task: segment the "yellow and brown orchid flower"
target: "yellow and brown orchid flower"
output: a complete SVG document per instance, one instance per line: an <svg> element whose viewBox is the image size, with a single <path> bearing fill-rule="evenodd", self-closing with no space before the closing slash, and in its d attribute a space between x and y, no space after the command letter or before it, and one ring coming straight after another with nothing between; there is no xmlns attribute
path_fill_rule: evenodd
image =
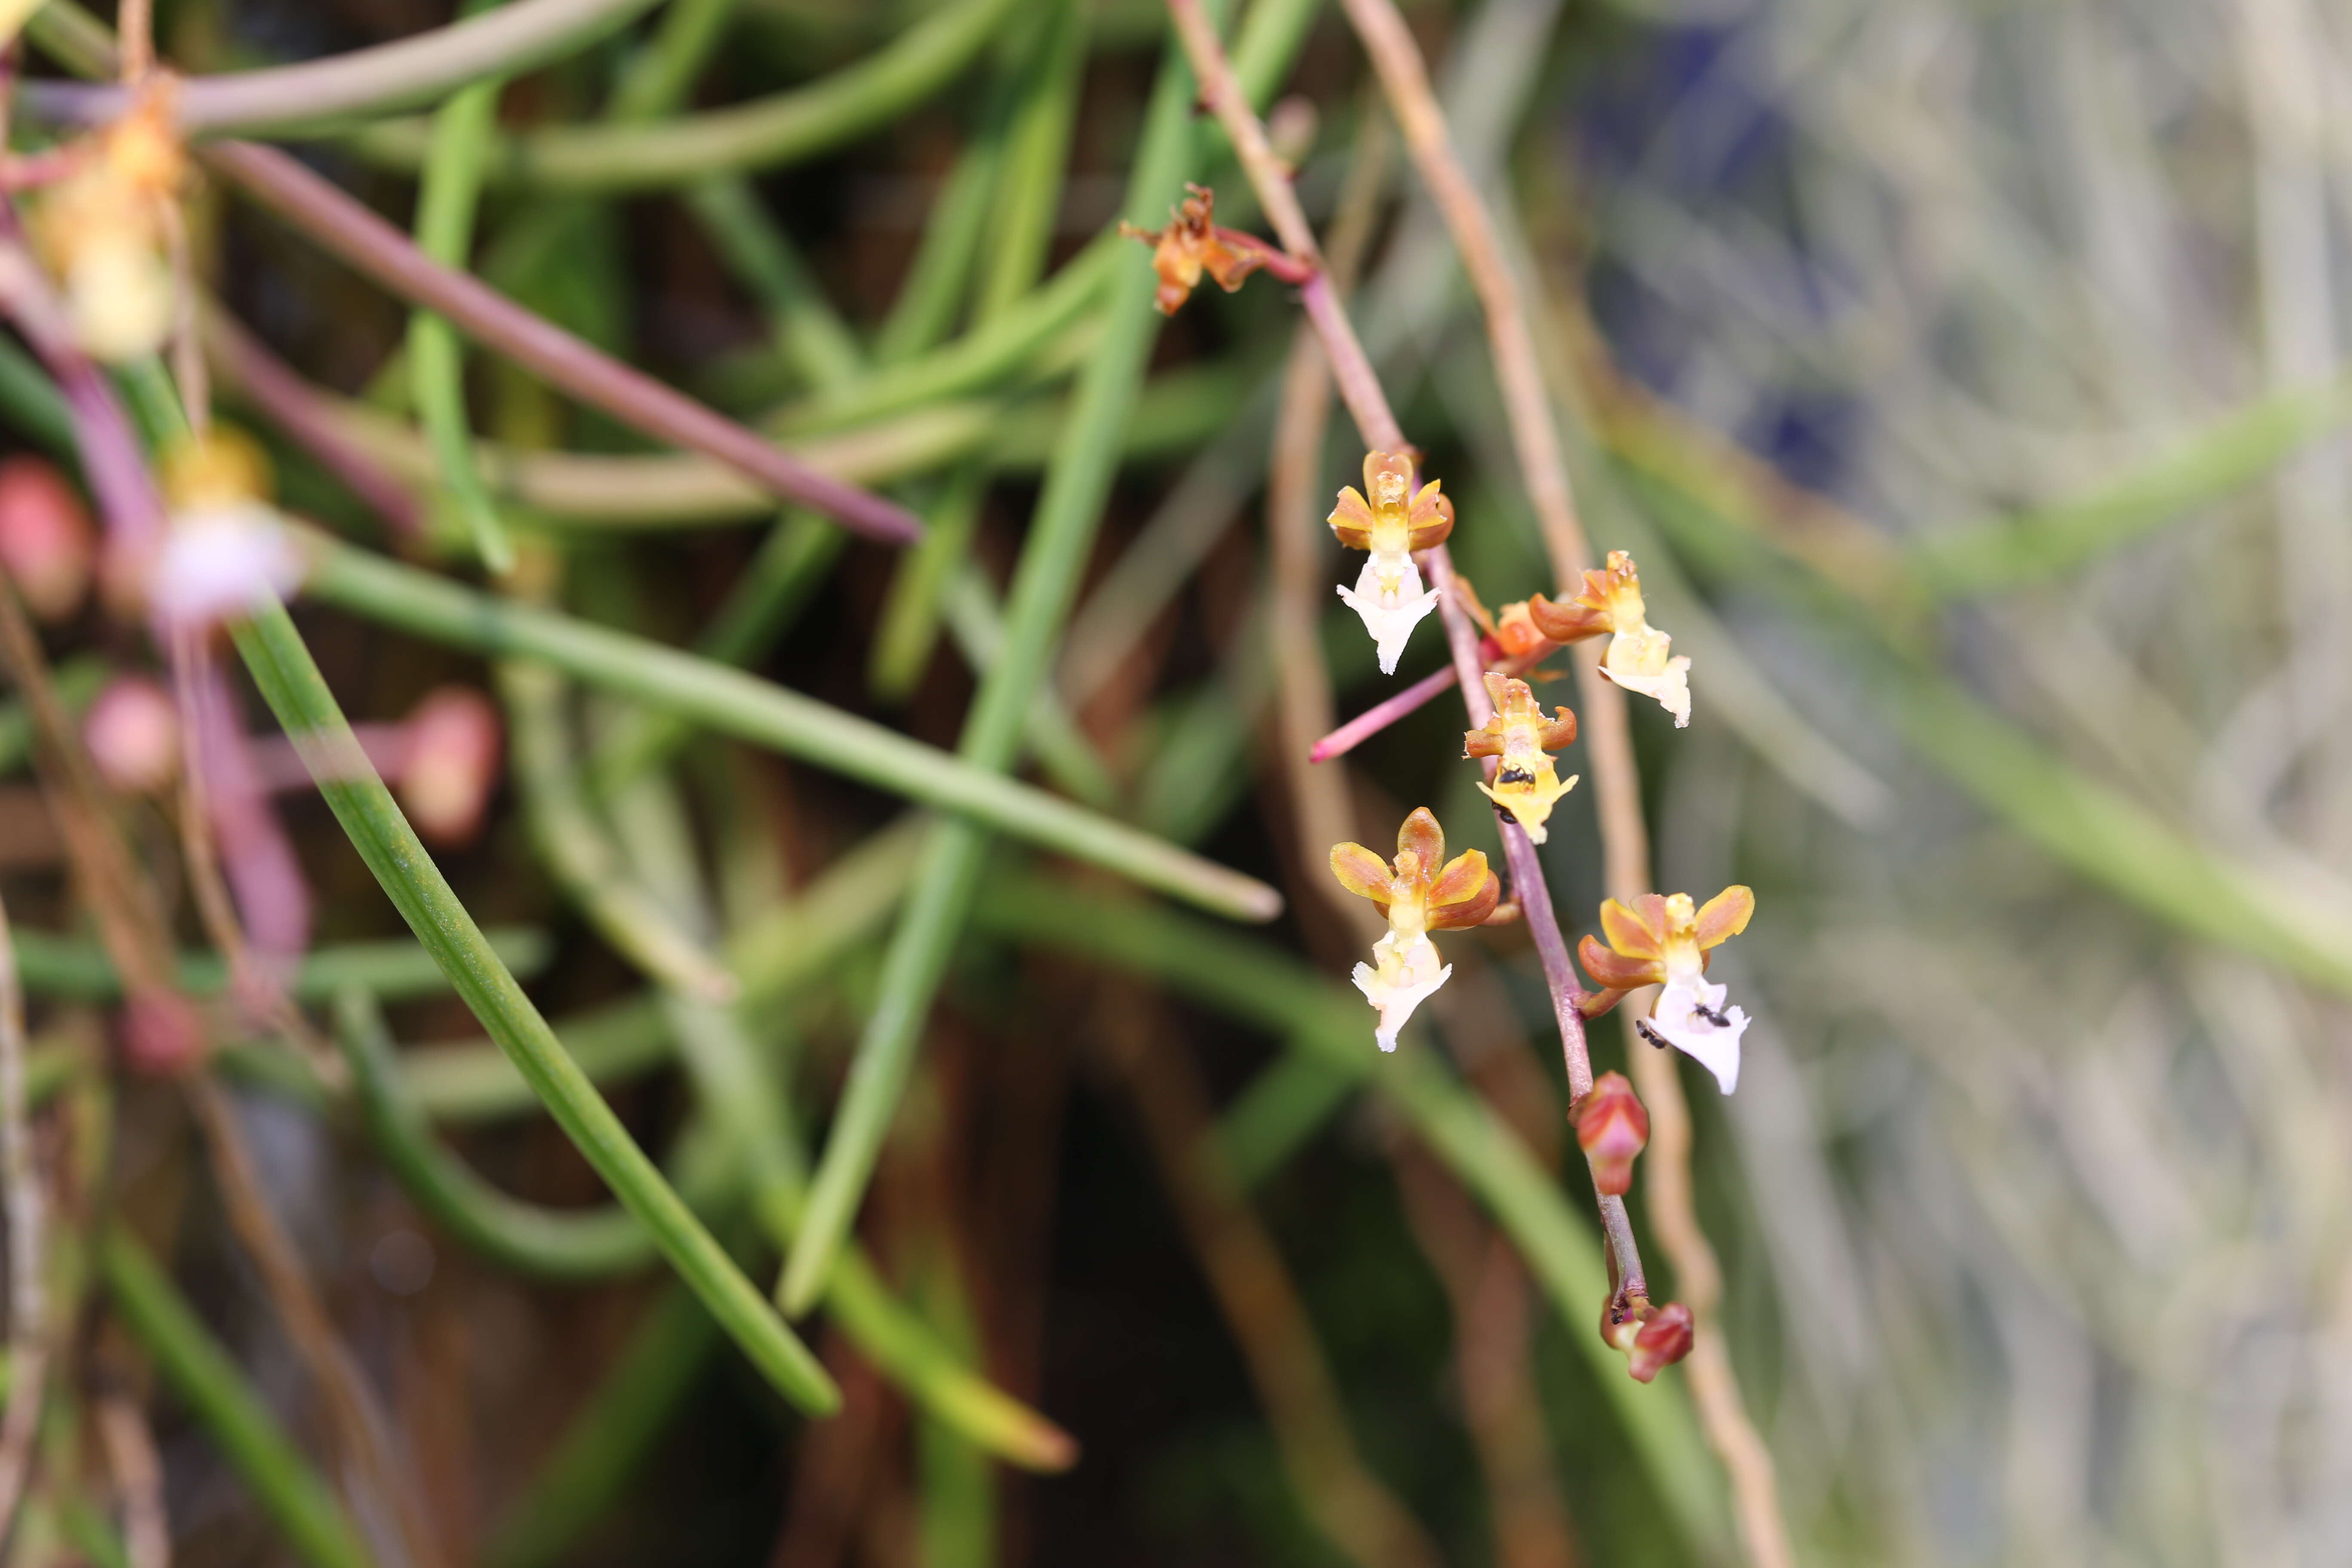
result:
<svg viewBox="0 0 2352 1568"><path fill-rule="evenodd" d="M1120 234L1153 245L1152 264L1160 282L1154 301L1161 315L1172 315L1186 302L1204 273L1226 292L1236 291L1248 276L1268 263L1269 254L1261 247L1237 242L1237 237L1217 227L1213 220L1213 193L1209 188L1187 183L1187 198L1171 212L1171 222L1157 232L1122 222Z"/></svg>
<svg viewBox="0 0 2352 1568"><path fill-rule="evenodd" d="M1353 589L1340 584L1338 595L1360 616L1375 642L1382 673L1392 674L1405 645L1417 624L1437 605L1438 590L1425 590L1412 555L1444 542L1454 527L1454 510L1435 479L1412 491L1413 458L1409 453L1372 451L1363 460L1364 490L1344 487L1328 521L1343 546L1370 552Z"/></svg>
<svg viewBox="0 0 2352 1568"><path fill-rule="evenodd" d="M152 353L163 345L180 315L179 288L170 258L178 202L187 178L188 158L174 117L170 80L157 80L125 115L92 134L89 155L75 157L68 171L43 192L34 210L33 229L43 258L60 284L76 340L94 358L116 363Z"/></svg>
<svg viewBox="0 0 2352 1568"><path fill-rule="evenodd" d="M1575 774L1561 782L1556 775L1551 752L1570 744L1577 737L1577 719L1565 706L1547 718L1527 681L1489 670L1483 677L1495 710L1483 728L1465 732L1465 758L1499 758L1500 764L1492 785L1482 783L1478 787L1499 807L1509 811L1534 844L1543 844L1547 836L1546 823L1557 801L1567 795L1579 780Z"/></svg>
<svg viewBox="0 0 2352 1568"><path fill-rule="evenodd" d="M1601 989L1587 997L1582 1009L1592 1017L1604 1014L1631 991L1652 984L1663 987L1650 1016L1636 1023L1637 1030L1654 1046L1673 1045L1692 1056L1715 1073L1724 1093L1733 1092L1739 1069L1739 1041L1749 1020L1740 1007L1725 1007L1727 987L1705 980L1712 950L1744 930L1754 911L1754 893L1745 886L1732 886L1699 908L1687 894L1643 894L1629 907L1612 899L1601 905L1601 922L1609 944L1606 948L1588 934L1579 943L1579 959Z"/></svg>
<svg viewBox="0 0 2352 1568"><path fill-rule="evenodd" d="M1428 932L1479 926L1496 912L1501 886L1482 851L1472 849L1446 861L1443 830L1426 807L1412 812L1399 831L1397 854L1391 863L1355 842L1336 845L1329 855L1332 870L1343 888L1372 900L1388 921L1390 930L1373 947L1375 964L1357 963L1351 978L1381 1016L1375 1037L1383 1052L1395 1049L1398 1033L1421 1001L1446 982L1452 966L1442 966Z"/></svg>
<svg viewBox="0 0 2352 1568"><path fill-rule="evenodd" d="M1608 633L1614 635L1601 663L1601 671L1618 685L1657 700L1683 728L1689 722L1688 657L1670 656L1671 637L1648 626L1637 570L1630 553L1612 551L1604 570L1584 572L1584 589L1565 605L1537 595L1528 605L1532 625L1550 641L1565 644Z"/></svg>

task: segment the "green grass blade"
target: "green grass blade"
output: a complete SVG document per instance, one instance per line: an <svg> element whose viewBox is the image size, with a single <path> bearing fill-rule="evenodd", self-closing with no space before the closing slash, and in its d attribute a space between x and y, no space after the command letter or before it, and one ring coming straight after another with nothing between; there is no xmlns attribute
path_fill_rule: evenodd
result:
<svg viewBox="0 0 2352 1568"><path fill-rule="evenodd" d="M788 689L662 645L474 592L426 573L314 535L310 596L427 637L488 655L539 659L589 685L638 700L721 732L812 762L892 794L963 816L1015 837L1096 864L1142 884L1234 918L1265 921L1278 913L1283 900L1271 887L1032 787Z"/></svg>
<svg viewBox="0 0 2352 1568"><path fill-rule="evenodd" d="M116 1311L152 1359L158 1371L242 1479L298 1556L317 1568L371 1568L374 1561L342 1505L145 1248L125 1230L111 1226L99 1238L99 1260Z"/></svg>
<svg viewBox="0 0 2352 1568"><path fill-rule="evenodd" d="M839 1403L839 1392L820 1364L740 1272L653 1164L554 1036L442 877L352 738L345 719L283 608L273 605L236 628L236 644L266 700L310 762L321 793L370 869L489 1034L509 1055L589 1163L654 1236L665 1258L766 1377L793 1402L814 1414L830 1413Z"/></svg>
<svg viewBox="0 0 2352 1568"><path fill-rule="evenodd" d="M413 941L397 939L317 948L304 954L288 989L293 999L308 1002L326 1001L345 985L358 984L390 1001L446 994L450 984L431 953ZM28 994L87 1002L113 1002L122 994L120 978L100 943L19 928L15 934L24 984ZM544 968L552 951L546 934L535 930L499 930L484 933L492 950L512 971L528 976ZM217 994L227 987L228 966L216 953L181 954L175 970L180 986L194 994Z"/></svg>
<svg viewBox="0 0 2352 1568"><path fill-rule="evenodd" d="M1015 762L1026 718L1068 609L1118 465L1118 443L1141 384L1160 319L1150 304L1156 280L1148 268L1132 265L1116 273L1108 292L1108 328L1080 377L1074 410L1047 473L1010 595L1004 647L983 677L959 751L973 769L1000 774ZM797 1314L814 1303L852 1223L910 1072L916 1046L988 851L978 824L950 820L937 827L886 959L881 996L862 1037L816 1173L803 1226L786 1264L782 1293L786 1310ZM1144 216L1166 202L1193 164L1192 81L1173 49L1160 71L1130 178L1127 207Z"/></svg>
<svg viewBox="0 0 2352 1568"><path fill-rule="evenodd" d="M429 310L415 310L409 319L406 343L413 397L418 417L439 464L442 486L467 527L478 555L491 572L503 576L514 567L514 547L476 465L465 403L463 352L459 337L448 321ZM481 151L493 132L503 79L471 85L452 96L432 117L431 143L418 186L415 242L429 258L463 270L467 265L480 188Z"/></svg>
<svg viewBox="0 0 2352 1568"><path fill-rule="evenodd" d="M651 1236L626 1209L557 1211L515 1199L490 1186L436 1141L424 1111L404 1086L375 999L353 986L338 996L336 1037L352 1070L352 1083L373 1145L402 1185L433 1220L463 1244L502 1266L536 1277L562 1279L598 1279L640 1268L656 1259Z"/></svg>

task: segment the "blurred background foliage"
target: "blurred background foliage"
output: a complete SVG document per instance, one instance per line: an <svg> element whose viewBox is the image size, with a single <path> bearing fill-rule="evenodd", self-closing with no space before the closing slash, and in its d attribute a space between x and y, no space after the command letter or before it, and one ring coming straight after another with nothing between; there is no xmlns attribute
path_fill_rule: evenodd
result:
<svg viewBox="0 0 2352 1568"><path fill-rule="evenodd" d="M1537 309L1589 532L1641 561L1654 619L1696 658L1686 732L1634 721L1662 889L1756 888L1761 913L1718 959L1756 1017L1738 1094L1688 1073L1700 1214L1723 1257L1722 1322L1804 1563L2326 1563L2352 1555L2352 390L2343 381L2352 33L2314 0L1433 0L1405 8ZM1264 489L1291 291L1202 294L1160 333L1075 609L1030 723L1036 776L1290 894L1262 931L1139 905L1094 871L1002 849L951 955L859 1235L880 1275L951 1353L1076 1437L1066 1472L996 1463L882 1373L829 1301L811 1342L843 1386L843 1413L798 1418L629 1235L464 1232L475 1173L549 1209L602 1203L596 1178L427 973L346 995L344 1031L404 1045L365 1117L266 1047L224 1056L262 1179L387 1418L395 1468L450 1563L1496 1563L1510 1568L1729 1561L1723 1480L1671 1373L1648 1390L1594 1355L1582 1186L1534 956L1513 930L1454 940L1455 982L1391 1060L1337 983L1356 941L1309 880L1326 846L1299 843L1268 619L1276 608ZM515 536L523 567L502 590L749 666L952 750L1001 622L1042 472L1087 411L1072 376L1116 330L1097 274L1147 266L1142 249L1087 248L1124 212L1149 95L1171 45L1148 0L680 0L486 94L471 137L483 191L452 256L521 302L742 420L800 443L849 431L876 444L859 474L921 513L936 542L909 555L845 537L701 469L562 469L551 452L640 456L647 440L485 353L467 358L467 404L506 456L473 499L434 479L400 303L214 185L194 203L202 270L227 311L319 390L363 447L434 497L442 571L481 507ZM883 987L891 913L916 864L898 801L824 770L488 663L353 590L297 607L303 636L354 718L388 719L448 680L505 702L515 774L480 842L440 859L569 1044L692 1196L697 1143L772 1079L748 1135L792 1162L793 1205L852 1050ZM238 1450L230 1404L249 1397L315 1462L315 1395L194 1151L179 1101L128 1076L75 1091L112 1128L88 1215L120 1211L171 1265L94 1266L110 1280L117 1328L89 1330L84 1357L143 1392L158 1362L173 1391L154 1403L174 1561L402 1561L363 1476L327 1464L274 1501L266 1479L298 1461ZM1244 5L1297 187L1320 227L1351 199L1370 221L1351 305L1404 423L1461 519L1453 548L1488 603L1555 591L1507 437L1477 310L1361 53L1329 8ZM446 24L434 0L161 0L164 52L194 73L328 55ZM1448 701L1338 762L1366 843L1433 806L1456 844L1496 849ZM104 1030L102 981L80 989L34 949L77 927L40 805L21 782L0 803L39 1063ZM724 958L748 992L719 1048L565 865L583 833ZM831 83L816 128L646 174L625 155L667 119ZM331 129L304 159L404 226L429 132L415 119ZM315 799L283 806L338 952L399 924ZM1591 788L1564 803L1544 857L1573 937L1602 895ZM371 544L382 523L297 443L269 435L287 503ZM1352 616L1312 605L1342 716L1389 694ZM779 1237L755 1181L701 1206L757 1279ZM110 1561L56 1469L37 1499L55 1561ZM944 342L1023 340L962 378L891 389ZM1222 142L1201 123L1220 219L1258 217ZM86 619L50 653L140 656L120 628ZM20 445L58 447L53 404L9 396ZM223 1388L172 1361L193 1333L223 1348ZM1335 429L1318 494L1350 480L1361 449ZM566 162L549 127L611 128ZM1425 629L1399 672L1417 679L1444 658Z"/></svg>

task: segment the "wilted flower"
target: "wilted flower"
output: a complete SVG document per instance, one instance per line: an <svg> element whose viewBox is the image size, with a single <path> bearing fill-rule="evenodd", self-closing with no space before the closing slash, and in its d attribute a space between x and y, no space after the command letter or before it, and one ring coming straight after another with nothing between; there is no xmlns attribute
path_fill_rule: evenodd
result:
<svg viewBox="0 0 2352 1568"><path fill-rule="evenodd" d="M1724 1007L1727 988L1704 979L1711 950L1745 929L1754 910L1754 897L1748 887L1734 885L1696 910L1689 895L1642 895L1630 909L1612 899L1601 905L1601 922L1610 945L1605 949L1589 934L1580 942L1579 959L1602 989L1585 1002L1586 1013L1597 1016L1614 1005L1627 992L1648 984L1664 986L1651 1016L1635 1026L1654 1046L1673 1044L1713 1071L1724 1093L1734 1091L1739 1069L1739 1041L1749 1020L1740 1007Z"/></svg>
<svg viewBox="0 0 2352 1568"><path fill-rule="evenodd" d="M268 499L270 488L268 460L248 437L217 425L211 431L191 437L165 454L160 473L171 523L149 572L146 584L149 608L168 626L204 627L240 616L291 592L302 578L302 558L282 519Z"/></svg>
<svg viewBox="0 0 2352 1568"><path fill-rule="evenodd" d="M179 769L181 746L178 710L171 695L153 679L142 675L120 675L111 679L93 701L82 722L83 742L100 775L112 788L129 795L159 795L174 780Z"/></svg>
<svg viewBox="0 0 2352 1568"><path fill-rule="evenodd" d="M96 552L94 530L82 500L54 465L43 458L20 454L0 462L0 563L34 617L46 622L62 621L79 609L89 590Z"/></svg>
<svg viewBox="0 0 2352 1568"><path fill-rule="evenodd" d="M1375 1037L1383 1052L1395 1049L1399 1031L1420 1002L1450 977L1451 965L1442 967L1429 931L1472 928L1484 922L1500 902L1500 884L1481 851L1471 849L1446 862L1443 830L1426 807L1414 810L1402 826L1392 864L1355 842L1335 846L1329 858L1332 870L1344 888L1373 900L1388 920L1390 931L1373 945L1375 964L1356 964L1353 982L1381 1016Z"/></svg>
<svg viewBox="0 0 2352 1568"><path fill-rule="evenodd" d="M1465 757L1501 759L1494 784L1477 786L1498 806L1509 811L1535 845L1546 842L1546 823L1557 801L1571 790L1579 776L1558 780L1549 752L1573 742L1577 733L1576 717L1565 707L1556 708L1554 717L1546 718L1528 682L1490 670L1483 677L1496 711L1481 729L1465 732Z"/></svg>
<svg viewBox="0 0 2352 1568"><path fill-rule="evenodd" d="M1120 234L1153 245L1152 265L1160 281L1154 302L1161 314L1172 315L1185 303L1204 272L1228 293L1237 290L1246 277L1267 263L1266 252L1255 247L1236 243L1213 223L1213 194L1209 188L1187 183L1188 197L1171 212L1171 223L1155 232L1122 222Z"/></svg>
<svg viewBox="0 0 2352 1568"><path fill-rule="evenodd" d="M37 236L49 267L61 284L76 338L92 357L117 363L154 352L163 344L178 314L178 292L168 255L171 213L185 178L188 161L173 114L168 84L149 90L128 114L93 134L91 154L44 193L37 210Z"/></svg>
<svg viewBox="0 0 2352 1568"><path fill-rule="evenodd" d="M1412 459L1408 454L1373 451L1364 459L1365 491L1344 486L1328 521L1343 546L1370 552L1352 591L1341 584L1337 593L1361 618L1375 641L1381 672L1391 675L1414 626L1437 605L1438 590L1425 590L1412 554L1444 542L1453 529L1454 510L1434 479L1412 492Z"/></svg>
<svg viewBox="0 0 2352 1568"><path fill-rule="evenodd" d="M1634 563L1627 552L1611 552L1605 570L1584 572L1584 590L1568 604L1557 604L1538 594L1528 604L1533 625L1549 640L1567 644L1606 633L1614 634L1600 667L1618 685L1657 700L1683 728L1689 722L1688 657L1669 655L1671 637L1649 626Z"/></svg>
<svg viewBox="0 0 2352 1568"><path fill-rule="evenodd" d="M1570 1110L1579 1144L1588 1157L1597 1191L1605 1195L1622 1195L1630 1190L1633 1164L1646 1144L1649 1129L1648 1116L1624 1075L1612 1071L1603 1074Z"/></svg>

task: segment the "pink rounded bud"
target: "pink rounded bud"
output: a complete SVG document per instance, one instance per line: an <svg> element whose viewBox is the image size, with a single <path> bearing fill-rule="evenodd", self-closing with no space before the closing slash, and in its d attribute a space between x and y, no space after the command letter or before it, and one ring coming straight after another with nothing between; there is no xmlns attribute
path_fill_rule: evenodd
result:
<svg viewBox="0 0 2352 1568"><path fill-rule="evenodd" d="M78 611L89 591L94 565L96 533L79 494L52 463L36 457L16 456L0 461L0 564L33 616L44 622L60 622Z"/></svg>
<svg viewBox="0 0 2352 1568"><path fill-rule="evenodd" d="M1692 1349L1695 1334L1694 1321L1689 1308L1680 1303L1673 1303L1651 1310L1635 1335L1629 1354L1629 1373L1636 1381L1648 1384L1659 1371L1684 1359Z"/></svg>
<svg viewBox="0 0 2352 1568"><path fill-rule="evenodd" d="M203 1058L205 1031L194 1007L184 996L165 990L134 993L127 1000L120 1019L120 1035L127 1065L135 1072L160 1077L176 1074Z"/></svg>
<svg viewBox="0 0 2352 1568"><path fill-rule="evenodd" d="M1627 1079L1613 1070L1601 1076L1571 1111L1580 1145L1587 1155L1597 1191L1605 1195L1622 1195L1630 1190L1633 1161L1645 1147L1649 1128L1647 1115Z"/></svg>
<svg viewBox="0 0 2352 1568"><path fill-rule="evenodd" d="M497 710L484 695L470 688L452 685L435 689L419 703L407 722L405 753L397 788L400 803L421 837L436 845L456 846L468 842L479 831L499 772L503 733Z"/></svg>
<svg viewBox="0 0 2352 1568"><path fill-rule="evenodd" d="M83 721L83 741L101 778L112 788L129 795L158 795L169 787L178 773L181 745L178 713L173 699L157 681L142 675L120 675L111 679L92 703Z"/></svg>

